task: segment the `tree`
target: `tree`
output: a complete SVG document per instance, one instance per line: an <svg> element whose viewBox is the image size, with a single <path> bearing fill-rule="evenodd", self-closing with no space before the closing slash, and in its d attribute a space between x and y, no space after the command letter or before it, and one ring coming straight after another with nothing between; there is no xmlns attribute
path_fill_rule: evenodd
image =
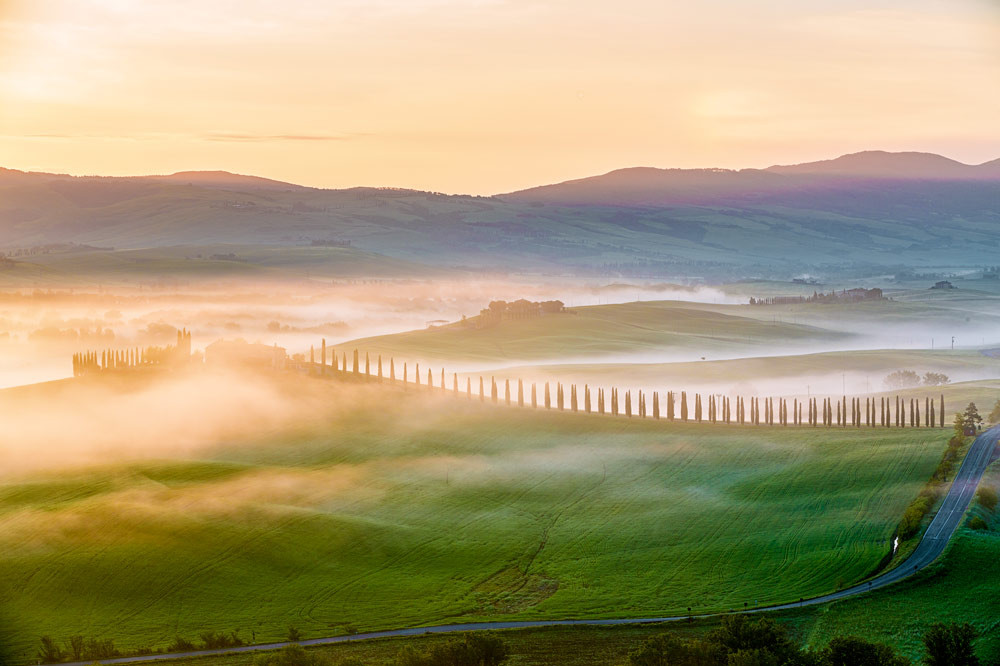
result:
<svg viewBox="0 0 1000 666"><path fill-rule="evenodd" d="M921 381L920 376L915 372L911 370L897 370L886 376L883 382L888 389L899 389L919 386Z"/></svg>
<svg viewBox="0 0 1000 666"><path fill-rule="evenodd" d="M300 630L293 626L289 626L287 635L286 640L290 642L296 642L302 640L303 636Z"/></svg>
<svg viewBox="0 0 1000 666"><path fill-rule="evenodd" d="M910 662L907 658L897 654L893 648L887 645L867 641L861 638L851 636L843 637L839 636L832 639L827 647L819 652L821 663L830 666L909 666Z"/></svg>
<svg viewBox="0 0 1000 666"><path fill-rule="evenodd" d="M988 423L993 424L1000 423L1000 400L997 401L989 415L987 419Z"/></svg>
<svg viewBox="0 0 1000 666"><path fill-rule="evenodd" d="M968 429L975 429L983 420L982 416L979 413L975 403L971 402L969 404L962 414L963 420L963 425Z"/></svg>
<svg viewBox="0 0 1000 666"><path fill-rule="evenodd" d="M977 630L967 623L961 625L954 623L949 624L934 623L923 636L923 641L925 649L924 662L927 666L978 666L980 662L973 649L972 643L978 634Z"/></svg>
<svg viewBox="0 0 1000 666"><path fill-rule="evenodd" d="M926 372L923 378L923 384L929 386L935 386L950 384L950 378L944 373Z"/></svg>

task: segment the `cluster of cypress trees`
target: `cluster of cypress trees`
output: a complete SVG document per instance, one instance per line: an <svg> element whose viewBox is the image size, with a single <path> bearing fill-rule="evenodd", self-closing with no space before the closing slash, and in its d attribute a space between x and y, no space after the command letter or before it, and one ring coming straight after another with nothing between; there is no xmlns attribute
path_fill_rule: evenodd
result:
<svg viewBox="0 0 1000 666"><path fill-rule="evenodd" d="M734 397L695 394L690 401L687 391L667 391L661 404L660 392L626 391L623 400L617 388L592 390L586 383L580 391L575 383L567 387L560 383L545 382L542 387L542 406L546 409L645 418L661 419L661 406L665 407L665 420L751 425L850 427L944 427L944 395L940 396L940 408L931 397L926 397L922 419L919 399L911 398L907 409L906 399L896 397L894 402L884 396L876 408L876 398L810 398L806 400L780 398ZM515 390L510 379L503 380L503 397L496 377L490 377L488 391L485 377L479 376L478 392L474 392L472 377L467 377L464 393L469 400L477 396L479 400L510 405L539 407L538 386L533 382L530 387L530 399L526 399L525 382L517 378ZM382 356L377 356L374 374L369 354L365 353L363 373L358 350L353 350L353 363L349 369L346 352L338 364L336 352L330 348L332 359L330 372L350 372L381 381L385 379ZM431 369L427 369L425 384L427 389L448 390L445 370L441 369L437 387ZM328 349L323 339L319 367L320 374L326 374ZM408 363L403 363L401 381L404 387L411 383ZM397 381L395 361L390 357L388 376L389 381ZM421 386L420 365L416 363L411 384ZM451 391L460 395L458 375L453 372ZM311 361L315 364L311 349Z"/></svg>
<svg viewBox="0 0 1000 666"><path fill-rule="evenodd" d="M177 344L174 348L169 347L163 348L159 347L131 348L112 350L82 352L73 354L72 359L73 375L76 377L106 371L119 371L164 364L179 359L189 358L191 349L191 333L185 329L177 331Z"/></svg>

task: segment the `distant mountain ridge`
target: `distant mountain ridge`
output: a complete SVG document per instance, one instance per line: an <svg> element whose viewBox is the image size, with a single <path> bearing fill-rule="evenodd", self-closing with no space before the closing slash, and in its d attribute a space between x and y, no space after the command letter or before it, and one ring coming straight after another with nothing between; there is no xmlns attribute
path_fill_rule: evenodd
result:
<svg viewBox="0 0 1000 666"><path fill-rule="evenodd" d="M591 205L635 205L646 206L766 201L794 193L842 191L859 188L884 187L883 181L912 182L916 181L1000 183L1000 159L977 165L968 165L932 153L867 151L842 156L835 159L794 165L779 165L761 169L663 169L651 167L634 167L615 170L605 174L508 193L499 196L505 200Z"/></svg>
<svg viewBox="0 0 1000 666"><path fill-rule="evenodd" d="M0 169L0 250L13 251L51 244L74 244L125 249L227 244L350 247L362 252L435 267L667 277L737 277L808 272L821 267L905 267L997 265L1000 252L1000 160L973 166L931 154L870 151L819 162L762 169L664 169L637 167L492 197L453 195L388 188L320 189L217 171L182 172L165 176L115 177L78 177Z"/></svg>

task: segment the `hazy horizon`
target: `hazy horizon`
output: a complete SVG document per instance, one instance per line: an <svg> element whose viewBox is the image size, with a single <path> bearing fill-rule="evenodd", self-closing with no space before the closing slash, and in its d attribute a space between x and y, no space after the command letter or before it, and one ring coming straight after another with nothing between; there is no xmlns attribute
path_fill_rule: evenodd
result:
<svg viewBox="0 0 1000 666"><path fill-rule="evenodd" d="M264 3L171 3L169 8L107 0L0 1L0 147L6 166L25 170L120 175L211 168L328 188L375 185L446 192L495 193L602 173L632 165L733 168L809 161L872 148L937 152L976 164L1000 156L1000 93L992 73L1000 60L1000 26L995 5L984 1L898 3L783 3L751 8L720 0L715 10L635 0L610 9L599 3L528 3L521 0L286 3L279 17Z"/></svg>

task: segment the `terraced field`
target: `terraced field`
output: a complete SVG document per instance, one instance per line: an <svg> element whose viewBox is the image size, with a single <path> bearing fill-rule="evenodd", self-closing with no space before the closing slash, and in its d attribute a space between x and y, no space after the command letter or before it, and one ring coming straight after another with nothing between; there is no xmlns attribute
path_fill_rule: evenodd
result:
<svg viewBox="0 0 1000 666"><path fill-rule="evenodd" d="M416 391L337 386L331 382L296 380L294 388L322 406L291 428L269 429L252 438L226 439L179 456L4 478L0 491L0 595L13 619L8 634L19 655L30 655L40 634L113 637L121 647L165 647L178 635L194 638L203 630L233 630L258 641L280 639L293 624L309 636L468 619L635 616L715 611L777 602L828 591L867 575L889 548L888 539L902 512L937 463L943 446L941 431L870 432L691 426L593 416L514 410Z"/></svg>

